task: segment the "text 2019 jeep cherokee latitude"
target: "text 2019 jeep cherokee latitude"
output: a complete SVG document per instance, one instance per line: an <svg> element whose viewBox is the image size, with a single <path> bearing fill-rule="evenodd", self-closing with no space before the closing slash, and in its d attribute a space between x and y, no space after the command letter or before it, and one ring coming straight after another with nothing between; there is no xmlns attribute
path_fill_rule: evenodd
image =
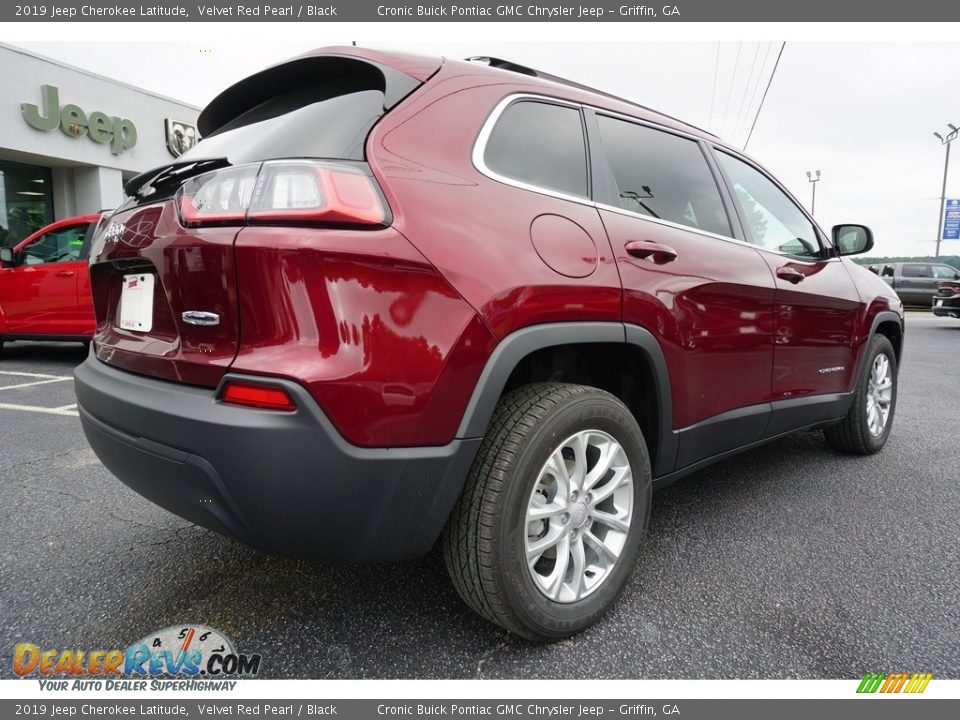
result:
<svg viewBox="0 0 960 720"><path fill-rule="evenodd" d="M199 116L203 141L171 165L141 175L125 185L130 198L94 240L90 274L98 325L91 355L75 374L84 432L103 463L131 488L174 513L268 552L349 563L423 556L440 538L453 583L472 609L515 633L543 641L569 636L592 623L609 607L630 574L650 512L651 489L743 449L802 428L822 427L830 444L843 451L872 454L885 444L893 419L903 331L902 306L886 283L840 256L870 249L872 237L862 225L839 226L827 238L795 200L759 165L711 135L657 112L507 62L447 61L353 48L331 48L272 67L225 90Z"/></svg>

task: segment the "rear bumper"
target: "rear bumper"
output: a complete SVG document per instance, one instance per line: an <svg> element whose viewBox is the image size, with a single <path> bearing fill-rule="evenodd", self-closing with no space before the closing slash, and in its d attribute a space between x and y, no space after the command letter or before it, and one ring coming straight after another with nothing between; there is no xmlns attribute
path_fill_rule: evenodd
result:
<svg viewBox="0 0 960 720"><path fill-rule="evenodd" d="M149 500L182 517L267 552L334 562L390 561L426 555L437 538L456 499L481 440L456 440L442 447L382 449L359 448L345 442L305 389L293 382L279 381L296 401L298 410L287 413L228 406L216 401L217 391L142 377L109 366L92 355L75 371L76 392L82 425L88 441L105 466L124 483Z"/></svg>
<svg viewBox="0 0 960 720"><path fill-rule="evenodd" d="M937 303L938 299L934 299L933 314L940 317L947 317L960 318L960 299L953 297L940 300L942 304L938 306Z"/></svg>

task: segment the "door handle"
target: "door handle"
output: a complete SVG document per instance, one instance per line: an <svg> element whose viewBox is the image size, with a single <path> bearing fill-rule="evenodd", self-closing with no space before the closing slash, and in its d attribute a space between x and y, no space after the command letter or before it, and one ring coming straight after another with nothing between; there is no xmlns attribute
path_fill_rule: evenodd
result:
<svg viewBox="0 0 960 720"><path fill-rule="evenodd" d="M54 274L58 277L73 277L75 273L72 271L60 270L62 271L58 271Z"/></svg>
<svg viewBox="0 0 960 720"><path fill-rule="evenodd" d="M679 254L671 247L651 241L638 241L632 240L625 243L625 249L629 255L643 259L650 259L657 264L662 264L676 260Z"/></svg>
<svg viewBox="0 0 960 720"><path fill-rule="evenodd" d="M797 284L805 279L805 275L794 268L787 266L783 266L776 269L776 274L780 279L785 280L793 284Z"/></svg>

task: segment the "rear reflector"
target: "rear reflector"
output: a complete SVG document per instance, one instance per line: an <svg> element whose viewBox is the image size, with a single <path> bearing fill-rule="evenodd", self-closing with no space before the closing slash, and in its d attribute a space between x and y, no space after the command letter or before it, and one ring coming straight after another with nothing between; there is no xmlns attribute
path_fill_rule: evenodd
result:
<svg viewBox="0 0 960 720"><path fill-rule="evenodd" d="M384 226L388 224L389 212L379 188L366 165L359 163L296 160L292 161L271 161L221 169L189 179L178 191L178 206L182 224L192 227L207 225L284 224Z"/></svg>
<svg viewBox="0 0 960 720"><path fill-rule="evenodd" d="M296 405L284 388L266 385L228 381L225 386L221 395L221 401L225 403L279 411L291 411L296 410Z"/></svg>

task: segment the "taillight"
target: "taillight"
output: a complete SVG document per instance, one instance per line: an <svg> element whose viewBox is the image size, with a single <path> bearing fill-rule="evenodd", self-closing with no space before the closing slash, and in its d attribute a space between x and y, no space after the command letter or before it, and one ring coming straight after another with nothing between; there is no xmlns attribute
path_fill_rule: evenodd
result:
<svg viewBox="0 0 960 720"><path fill-rule="evenodd" d="M221 394L221 401L225 403L278 411L291 411L296 410L296 404L284 388L276 386L232 381L227 381Z"/></svg>
<svg viewBox="0 0 960 720"><path fill-rule="evenodd" d="M389 211L375 179L364 164L321 161L269 161L218 170L188 179L176 194L182 224L192 227L211 225L282 224L384 226L388 224Z"/></svg>

